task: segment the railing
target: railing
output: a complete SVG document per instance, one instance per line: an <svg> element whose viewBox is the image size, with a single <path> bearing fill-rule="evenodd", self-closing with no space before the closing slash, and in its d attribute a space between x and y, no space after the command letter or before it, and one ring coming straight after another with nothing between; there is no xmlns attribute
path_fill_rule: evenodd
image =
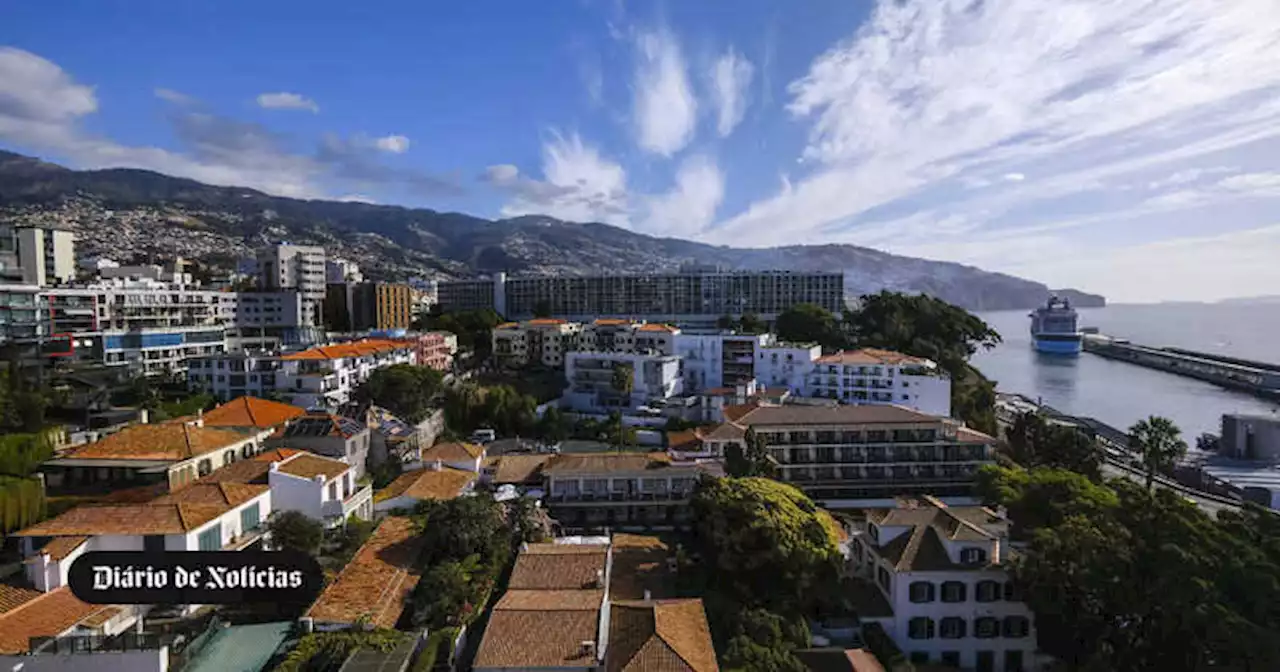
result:
<svg viewBox="0 0 1280 672"><path fill-rule="evenodd" d="M633 503L654 502L679 501L687 500L691 493L686 491L666 491L668 492L586 493L554 493L547 497L548 502L559 503L582 503L605 502Z"/></svg>
<svg viewBox="0 0 1280 672"><path fill-rule="evenodd" d="M46 636L29 638L30 651L34 654L87 654L101 652L117 652L157 650L165 646L171 646L178 636L149 633L126 632L110 636L92 635L65 635L53 637Z"/></svg>

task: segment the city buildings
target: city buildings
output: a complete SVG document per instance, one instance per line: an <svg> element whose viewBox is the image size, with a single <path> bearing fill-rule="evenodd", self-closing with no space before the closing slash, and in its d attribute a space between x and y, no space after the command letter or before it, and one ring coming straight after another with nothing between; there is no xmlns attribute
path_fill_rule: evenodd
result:
<svg viewBox="0 0 1280 672"><path fill-rule="evenodd" d="M275 509L299 511L310 518L321 521L330 529L343 526L352 515L363 520L373 519L373 502L372 485L359 485L356 467L343 461L320 455L302 452L269 463L268 481Z"/></svg>
<svg viewBox="0 0 1280 672"><path fill-rule="evenodd" d="M329 283L324 303L325 322L329 329L341 332L357 332L361 331L407 329L411 326L414 314L413 291L409 285L377 282L367 282L357 283Z"/></svg>
<svg viewBox="0 0 1280 672"><path fill-rule="evenodd" d="M563 397L565 406L578 412L604 414L614 411L634 410L651 403L667 400L682 394L683 388L679 358L671 355L657 354L639 354L623 352L591 352L573 351L566 356L565 374L568 385ZM630 380L629 389L617 389L614 373L621 369Z"/></svg>
<svg viewBox="0 0 1280 672"><path fill-rule="evenodd" d="M535 364L558 369L564 365L566 353L576 348L578 335L582 330L582 325L559 319L532 319L522 323L511 322L498 325L492 330L493 356L501 366L518 367Z"/></svg>
<svg viewBox="0 0 1280 672"><path fill-rule="evenodd" d="M685 526L689 521L688 502L697 479L704 475L723 475L719 462L677 459L666 453L602 453L598 454L565 454L552 457L540 466L539 472L544 480L545 502L553 516L568 529L614 529L673 528Z"/></svg>
<svg viewBox="0 0 1280 672"><path fill-rule="evenodd" d="M867 348L836 353L815 359L812 367L804 376L804 396L829 398L852 404L895 404L912 408L934 415L948 416L951 408L951 381L931 360L884 350Z"/></svg>
<svg viewBox="0 0 1280 672"><path fill-rule="evenodd" d="M452 371L455 357L458 349L456 335L446 332L437 331L405 335L399 339L411 345L416 352L416 363L420 366L425 366L446 373Z"/></svg>
<svg viewBox="0 0 1280 672"><path fill-rule="evenodd" d="M74 235L71 231L53 228L32 226L15 226L0 223L0 278L8 282L46 287L67 283L75 279L76 265L74 250Z"/></svg>
<svg viewBox="0 0 1280 672"><path fill-rule="evenodd" d="M798 273L786 271L712 271L691 269L686 272L659 274L508 278L501 273L490 279L441 282L439 288L439 301L443 310L452 311L489 308L512 319L530 319L540 308L548 309L552 316L582 321L603 317L655 322L673 322L681 326L713 326L722 315L754 314L768 322L789 308L804 303L816 304L837 314L845 307L843 273Z"/></svg>
<svg viewBox="0 0 1280 672"><path fill-rule="evenodd" d="M351 466L356 480L365 477L371 445L371 429L364 424L351 419L327 413L310 413L293 420L287 425L274 433L268 443L271 447L301 449L329 457ZM350 486L341 490L350 493Z"/></svg>
<svg viewBox="0 0 1280 672"><path fill-rule="evenodd" d="M722 457L729 444L744 445L748 429L765 444L779 468L778 479L795 485L826 506L863 503L867 500L888 501L897 495L918 493L960 498L972 497L977 471L984 465L994 463L994 438L963 426L960 422L893 405L850 405L816 406L787 404L779 406L757 405L743 409L725 409L726 416L732 418L702 436L708 452Z"/></svg>
<svg viewBox="0 0 1280 672"><path fill-rule="evenodd" d="M303 323L308 326L321 325L322 307L326 291L326 257L324 248L316 246L304 246L285 244L279 244L259 250L256 256L258 275L262 288L268 290L296 290L303 299Z"/></svg>
<svg viewBox="0 0 1280 672"><path fill-rule="evenodd" d="M940 663L957 668L987 672L1017 672L1040 669L1032 614L1020 597L1006 570L1012 553L1007 537L1009 522L988 508L973 506L948 506L933 497L899 500L891 507L866 510L864 524L853 534L851 566L855 574L869 582L856 598L856 607L864 625L876 622L914 664Z"/></svg>

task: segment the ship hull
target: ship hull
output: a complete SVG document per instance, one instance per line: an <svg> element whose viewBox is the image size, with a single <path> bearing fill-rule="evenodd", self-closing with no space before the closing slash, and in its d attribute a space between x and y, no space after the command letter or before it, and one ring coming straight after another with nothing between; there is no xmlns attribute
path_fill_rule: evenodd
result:
<svg viewBox="0 0 1280 672"><path fill-rule="evenodd" d="M1078 355L1082 349L1082 338L1078 335L1065 335L1039 335L1033 336L1032 343L1036 351L1047 354Z"/></svg>

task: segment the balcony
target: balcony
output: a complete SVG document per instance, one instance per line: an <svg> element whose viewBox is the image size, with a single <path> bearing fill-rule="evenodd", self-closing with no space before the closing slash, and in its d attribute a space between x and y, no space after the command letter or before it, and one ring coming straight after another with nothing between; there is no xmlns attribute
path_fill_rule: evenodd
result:
<svg viewBox="0 0 1280 672"><path fill-rule="evenodd" d="M341 501L330 501L324 502L321 512L325 519L335 519L344 521L364 504L372 500L372 484L367 484L358 488Z"/></svg>

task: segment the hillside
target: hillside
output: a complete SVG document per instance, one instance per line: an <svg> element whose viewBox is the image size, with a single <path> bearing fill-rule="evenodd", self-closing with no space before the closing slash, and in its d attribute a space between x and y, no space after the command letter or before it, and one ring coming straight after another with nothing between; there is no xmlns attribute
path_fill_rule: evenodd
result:
<svg viewBox="0 0 1280 672"><path fill-rule="evenodd" d="M77 231L80 256L103 256L122 262L166 259L176 255L201 260L216 268L231 268L260 244L282 241L325 245L334 255L357 261L370 277L392 279L412 277L453 278L496 272L534 275L673 270L685 263L714 264L739 269L844 270L850 295L883 289L928 293L971 310L1022 309L1040 304L1051 291L1043 284L961 265L904 257L850 245L792 246L762 249L744 249L647 236L609 225L572 223L534 215L494 221L462 214L361 203L303 200L271 196L247 188L219 187L147 171L128 169L77 171L0 150L0 221L59 224ZM1103 305L1103 297L1063 290L1079 306Z"/></svg>

